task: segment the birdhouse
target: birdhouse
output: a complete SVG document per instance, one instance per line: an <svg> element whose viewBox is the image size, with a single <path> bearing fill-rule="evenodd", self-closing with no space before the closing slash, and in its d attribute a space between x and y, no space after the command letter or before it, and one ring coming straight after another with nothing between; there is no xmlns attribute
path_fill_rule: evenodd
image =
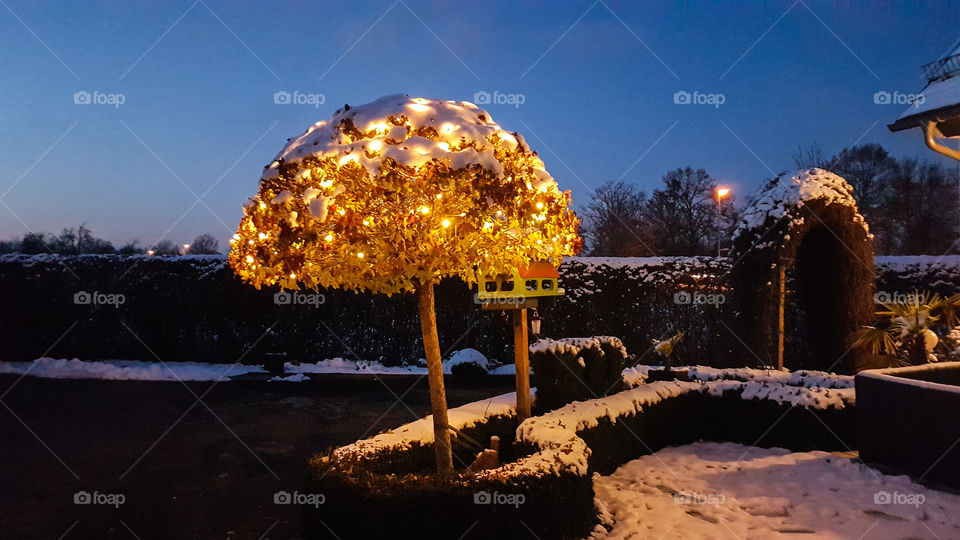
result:
<svg viewBox="0 0 960 540"><path fill-rule="evenodd" d="M485 305L510 304L517 304L517 307L535 307L538 299L548 297L562 296L564 292L558 285L559 272L556 267L548 262L542 261L534 263L511 274L501 274L492 279L481 277L478 284L478 292L476 298L478 302ZM498 309L505 309L502 305Z"/></svg>
<svg viewBox="0 0 960 540"><path fill-rule="evenodd" d="M907 110L892 124L887 127L893 132L920 127L923 132L927 146L938 153L960 160L960 150L942 144L941 139L960 139L960 44L945 57L923 67L928 84L919 95L913 97ZM888 104L892 97L886 92L875 95L875 102L879 99Z"/></svg>

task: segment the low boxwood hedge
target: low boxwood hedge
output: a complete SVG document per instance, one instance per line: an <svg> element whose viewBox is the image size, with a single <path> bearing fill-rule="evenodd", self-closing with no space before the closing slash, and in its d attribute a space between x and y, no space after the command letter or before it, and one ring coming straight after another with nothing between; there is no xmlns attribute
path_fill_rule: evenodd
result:
<svg viewBox="0 0 960 540"><path fill-rule="evenodd" d="M848 445L855 447L854 410L852 404L814 409L772 399L743 399L744 387L710 392L723 382L664 382L642 385L609 398L575 403L517 425L514 416L498 414L460 431L470 439L486 442L492 434L500 436L504 467L479 474L440 479L431 474L433 463L432 444L421 443L339 458L330 454L311 461L306 490L326 495L325 505L305 508L304 531L307 538L381 538L385 537L468 538L583 538L597 523L592 480L593 473L608 474L628 461L670 446L705 440L798 450L849 450ZM475 449L460 445L456 451L461 463L468 463ZM586 457L587 467L578 464L577 451ZM568 436L573 444L563 443Z"/></svg>

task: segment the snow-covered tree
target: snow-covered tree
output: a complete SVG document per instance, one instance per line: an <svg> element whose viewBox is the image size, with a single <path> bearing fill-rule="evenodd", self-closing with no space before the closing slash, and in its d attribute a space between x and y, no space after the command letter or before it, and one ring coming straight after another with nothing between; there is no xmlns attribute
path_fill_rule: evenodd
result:
<svg viewBox="0 0 960 540"><path fill-rule="evenodd" d="M330 120L318 122L288 144L264 172L257 195L251 199L233 240L229 260L236 273L257 287L276 284L284 288L339 287L387 294L416 292L429 375L438 467L442 473L453 469L434 302L434 284L443 277L458 276L469 283L540 260L559 261L579 249L578 221L570 207L570 192L562 192L520 135L503 130L485 111L468 102L440 101L395 94L359 107L343 106Z"/></svg>

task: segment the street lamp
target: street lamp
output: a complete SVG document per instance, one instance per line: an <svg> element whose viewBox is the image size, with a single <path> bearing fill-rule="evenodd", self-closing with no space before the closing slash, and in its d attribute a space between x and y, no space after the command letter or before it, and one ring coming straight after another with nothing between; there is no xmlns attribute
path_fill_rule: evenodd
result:
<svg viewBox="0 0 960 540"><path fill-rule="evenodd" d="M190 247L191 247L190 244L186 243L182 245L183 250L183 254L185 255L188 254Z"/></svg>
<svg viewBox="0 0 960 540"><path fill-rule="evenodd" d="M722 187L716 188L717 212L717 257L721 257L721 202L723 198L729 195L730 189Z"/></svg>

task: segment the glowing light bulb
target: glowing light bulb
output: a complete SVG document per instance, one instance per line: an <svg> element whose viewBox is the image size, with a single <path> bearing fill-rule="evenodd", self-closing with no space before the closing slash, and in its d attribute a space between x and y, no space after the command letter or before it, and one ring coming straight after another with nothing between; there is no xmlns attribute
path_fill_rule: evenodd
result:
<svg viewBox="0 0 960 540"><path fill-rule="evenodd" d="M269 235L266 233L264 233L262 232L258 234L258 238L261 240L263 240L267 239Z"/></svg>
<svg viewBox="0 0 960 540"><path fill-rule="evenodd" d="M247 255L245 259L247 263L251 263L251 265L254 261L254 259L251 255Z"/></svg>
<svg viewBox="0 0 960 540"><path fill-rule="evenodd" d="M430 208L426 206L422 206L418 209L422 214L426 215L429 214L430 210Z"/></svg>
<svg viewBox="0 0 960 540"><path fill-rule="evenodd" d="M446 219L444 219L441 224L443 228L448 228L450 225L450 221Z"/></svg>
<svg viewBox="0 0 960 540"><path fill-rule="evenodd" d="M345 215L346 211L343 209L339 209L338 212L341 216L344 215Z"/></svg>
<svg viewBox="0 0 960 540"><path fill-rule="evenodd" d="M375 141L371 141L369 145L369 149L374 152L379 152L382 148L383 145L381 141L377 140L373 140Z"/></svg>
<svg viewBox="0 0 960 540"><path fill-rule="evenodd" d="M289 277L291 278L289 279L296 279L296 275L295 273L291 273Z"/></svg>
<svg viewBox="0 0 960 540"><path fill-rule="evenodd" d="M441 199L443 195L438 193L436 196L437 199Z"/></svg>
<svg viewBox="0 0 960 540"><path fill-rule="evenodd" d="M501 210L498 210L496 213L497 216L502 216L502 214L503 214Z"/></svg>
<svg viewBox="0 0 960 540"><path fill-rule="evenodd" d="M363 223L364 226L368 226L370 225L370 221L368 219L364 219L362 223Z"/></svg>
<svg viewBox="0 0 960 540"><path fill-rule="evenodd" d="M484 223L483 227L484 229L488 229L493 227L493 223L489 221L488 221Z"/></svg>
<svg viewBox="0 0 960 540"><path fill-rule="evenodd" d="M357 255L358 258L364 258L364 253L362 252L358 252Z"/></svg>
<svg viewBox="0 0 960 540"><path fill-rule="evenodd" d="M543 204L542 202L537 202L536 204L536 208L541 209L542 209L544 205Z"/></svg>
<svg viewBox="0 0 960 540"><path fill-rule="evenodd" d="M327 180L323 180L318 184L323 188L327 188L333 185L333 180L331 179L325 179Z"/></svg>
<svg viewBox="0 0 960 540"><path fill-rule="evenodd" d="M260 202L259 204L259 208L261 209L265 209L266 208L266 204L264 202Z"/></svg>
<svg viewBox="0 0 960 540"><path fill-rule="evenodd" d="M334 236L331 234L329 234L325 236L325 241L330 242L331 242L334 240Z"/></svg>

